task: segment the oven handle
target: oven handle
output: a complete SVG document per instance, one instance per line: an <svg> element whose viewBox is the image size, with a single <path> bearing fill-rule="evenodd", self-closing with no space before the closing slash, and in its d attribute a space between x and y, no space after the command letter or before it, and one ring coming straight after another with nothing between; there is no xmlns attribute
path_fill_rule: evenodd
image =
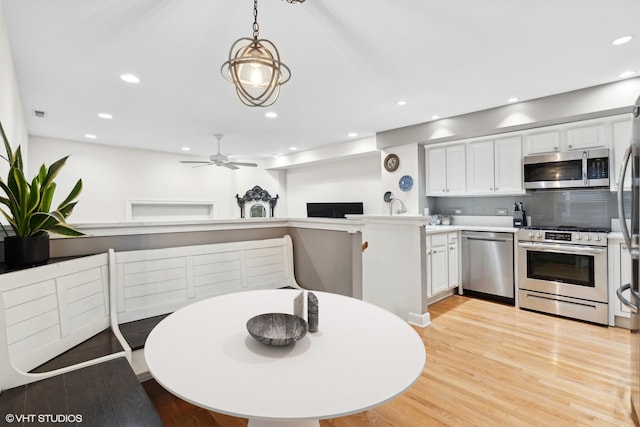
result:
<svg viewBox="0 0 640 427"><path fill-rule="evenodd" d="M630 283L620 286L616 292L618 299L620 300L622 304L628 308L629 308L632 313L638 313L638 306L632 303L628 300L622 295L624 291L629 290L633 293L633 290L631 290L631 285Z"/></svg>
<svg viewBox="0 0 640 427"><path fill-rule="evenodd" d="M527 249L532 249L537 250L542 252L565 253L573 253L596 254L602 254L606 252L606 248L572 245L558 245L541 243L537 243L519 243L518 246Z"/></svg>

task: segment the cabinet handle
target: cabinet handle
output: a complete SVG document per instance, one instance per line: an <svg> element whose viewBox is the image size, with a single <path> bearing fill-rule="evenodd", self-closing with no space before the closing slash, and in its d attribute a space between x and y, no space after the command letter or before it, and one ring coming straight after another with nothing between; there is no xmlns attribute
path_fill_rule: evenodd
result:
<svg viewBox="0 0 640 427"><path fill-rule="evenodd" d="M456 249L452 246L448 249L452 250Z"/></svg>
<svg viewBox="0 0 640 427"><path fill-rule="evenodd" d="M625 245L621 245L621 249L623 250L627 250L627 246Z"/></svg>
<svg viewBox="0 0 640 427"><path fill-rule="evenodd" d="M438 253L436 252L438 251L434 249L432 252L434 254Z"/></svg>
<svg viewBox="0 0 640 427"><path fill-rule="evenodd" d="M429 251L431 250L427 251L427 255L431 255L431 251Z"/></svg>
<svg viewBox="0 0 640 427"><path fill-rule="evenodd" d="M557 145L556 147L555 145L554 150L557 151L558 149Z"/></svg>
<svg viewBox="0 0 640 427"><path fill-rule="evenodd" d="M369 246L368 241L366 241L362 243L362 252L364 252L368 247Z"/></svg>
<svg viewBox="0 0 640 427"><path fill-rule="evenodd" d="M571 143L570 145L569 143L568 148L572 148L573 147Z"/></svg>
<svg viewBox="0 0 640 427"><path fill-rule="evenodd" d="M447 189L446 188L446 192L449 192L451 190Z"/></svg>
<svg viewBox="0 0 640 427"><path fill-rule="evenodd" d="M491 191L495 190L493 188L489 188L490 192Z"/></svg>

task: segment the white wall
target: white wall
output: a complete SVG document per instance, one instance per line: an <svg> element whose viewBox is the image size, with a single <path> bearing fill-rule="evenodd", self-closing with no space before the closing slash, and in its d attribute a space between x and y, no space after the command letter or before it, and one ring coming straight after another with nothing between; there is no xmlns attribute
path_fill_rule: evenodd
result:
<svg viewBox="0 0 640 427"><path fill-rule="evenodd" d="M381 203L384 194L380 186L380 151L370 153L352 157L293 167L287 170L286 180L287 210L289 217L306 217L306 202L363 202L364 213L369 214L381 213Z"/></svg>
<svg viewBox="0 0 640 427"><path fill-rule="evenodd" d="M18 88L17 79L2 8L2 4L0 1L0 120L6 133L10 143L13 148L21 145L23 151L26 151L28 142L27 131L21 98ZM7 169L7 163L0 159L0 176L6 177ZM5 155L4 144L0 145L0 154ZM23 159L26 164L27 161L26 153L23 153Z"/></svg>
<svg viewBox="0 0 640 427"><path fill-rule="evenodd" d="M234 171L222 167L208 166L194 168L189 165L181 164L178 160L194 160L194 156L183 156L176 154L69 141L31 136L29 147L30 163L29 178L43 162L48 166L54 161L66 155L70 155L67 163L56 180L58 189L54 203L59 203L68 193L78 179L82 178L84 187L77 206L69 220L71 224L103 222L125 222L125 205L127 200L190 201L215 201L215 218L237 218L241 215L235 199L236 193L241 195L257 184L274 196L278 193L283 196L284 171L267 171L260 167L256 168L244 167ZM275 210L275 217L286 217L284 197L279 200Z"/></svg>
<svg viewBox="0 0 640 427"><path fill-rule="evenodd" d="M421 183L424 179L424 173L420 166L424 163L420 154L420 148L418 144L408 144L403 146L391 147L381 151L381 166L382 171L381 182L383 193L387 191L391 191L394 198L400 199L404 203L409 214L418 215L423 215L421 209L424 204L425 192ZM388 172L382 165L384 158L389 154L396 154L400 161L398 169L392 172ZM412 177L413 181L413 187L408 191L404 191L400 190L399 185L400 178L406 175ZM400 204L394 201L393 208L394 212L400 208ZM382 201L386 213L388 213L388 205Z"/></svg>

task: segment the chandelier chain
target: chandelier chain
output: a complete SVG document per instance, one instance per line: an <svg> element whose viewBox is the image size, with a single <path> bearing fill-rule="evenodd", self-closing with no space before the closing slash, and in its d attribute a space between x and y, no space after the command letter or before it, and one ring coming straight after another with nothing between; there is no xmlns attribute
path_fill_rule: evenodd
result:
<svg viewBox="0 0 640 427"><path fill-rule="evenodd" d="M258 15L258 10L257 5L258 1L254 0L254 8L253 12L254 16L253 31L253 37L254 39L258 39L259 31L259 27L257 19Z"/></svg>

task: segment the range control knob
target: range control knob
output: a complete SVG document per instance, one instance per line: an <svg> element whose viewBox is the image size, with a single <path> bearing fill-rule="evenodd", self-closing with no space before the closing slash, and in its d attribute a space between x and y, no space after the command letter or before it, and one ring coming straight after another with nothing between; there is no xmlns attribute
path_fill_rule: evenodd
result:
<svg viewBox="0 0 640 427"><path fill-rule="evenodd" d="M529 232L528 235L529 238L533 238L534 237L534 233L533 232Z"/></svg>
<svg viewBox="0 0 640 427"><path fill-rule="evenodd" d="M586 240L588 241L592 240L592 236L591 235L587 235Z"/></svg>
<svg viewBox="0 0 640 427"><path fill-rule="evenodd" d="M582 238L581 234L577 234L576 236L576 240L581 240Z"/></svg>
<svg viewBox="0 0 640 427"><path fill-rule="evenodd" d="M600 236L596 236L595 239L597 241L601 241L601 237Z"/></svg>
<svg viewBox="0 0 640 427"><path fill-rule="evenodd" d="M536 236L538 238L542 238L542 233L540 232L538 232Z"/></svg>

